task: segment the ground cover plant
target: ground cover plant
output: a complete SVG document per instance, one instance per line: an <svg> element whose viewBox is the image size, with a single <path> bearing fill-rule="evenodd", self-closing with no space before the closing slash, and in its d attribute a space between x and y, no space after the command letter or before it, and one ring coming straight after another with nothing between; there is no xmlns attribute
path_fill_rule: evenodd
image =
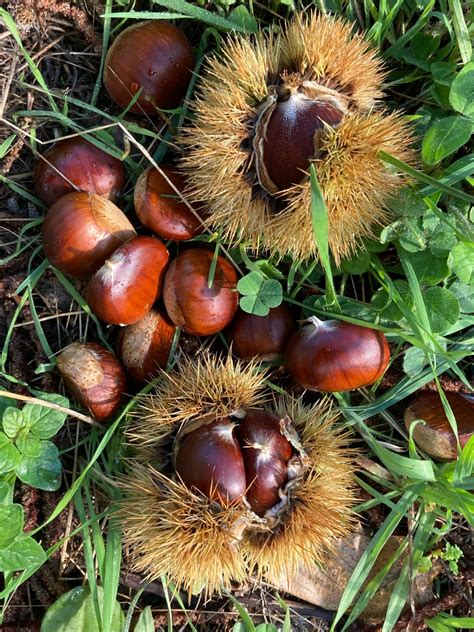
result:
<svg viewBox="0 0 474 632"><path fill-rule="evenodd" d="M1 9L0 188L2 235L0 401L0 513L1 629L104 631L170 629L213 630L448 630L471 629L473 474L472 360L474 298L473 157L470 144L473 120L472 14L461 1L339 1L275 0L263 2L159 0L132 3L122 0L72 3L30 0L6 2ZM345 569L347 579L336 601L286 588L253 562L240 583L224 580L218 564L212 567L219 594L199 590L196 567L192 585L181 572L152 574L145 564L136 570L136 551L157 485L143 469L156 458L170 434L144 412L152 405L183 422L194 416L185 407L163 408L166 397L205 409L195 384L202 383L211 408L222 402L212 394L240 384L219 411L221 415L260 404L258 388L267 389L279 416L304 410L284 402L285 392L312 412L333 403L324 432L297 426L303 443L289 450L304 463L319 439L327 442L327 453L351 465L352 486L345 496L346 473L334 468L332 489L319 472L321 496L339 518L331 524L320 505L312 517L339 538L349 529L349 505L353 504L352 538L365 538L365 546ZM352 155L353 194L386 208L377 226L359 232L358 215L344 231L336 222L331 177L318 160L295 190L293 211L306 208L306 223L278 225L259 241L252 218L262 212L260 185L283 175L258 163L256 181L249 187L241 168L214 171L213 163L233 131L241 132L238 103L221 122L225 82L214 103L194 106L211 54L222 55L231 37L277 36L295 16L344 18L349 32L360 30L383 64L383 111L396 133L378 146L373 140L377 193L370 193L372 171L359 168L369 149ZM107 275L85 281L101 264L80 279L49 251L41 229L51 202L34 185L35 167L56 139L86 139L125 167L108 188L125 217L113 215L127 234L105 253L103 261L136 232L142 240L156 230L146 212L146 198L133 191L139 178L145 188L152 179L141 174L150 167L182 163L194 189L185 189L184 198L210 219L203 232L182 208L186 244L175 233L161 234L182 293L196 287L188 259L205 267L203 288L224 278L236 288L217 311L231 315L223 324L176 307L165 282L166 317L162 303L149 317L166 343L163 375L148 384L125 350L138 347L144 331L112 313L116 306L106 301ZM288 326L284 336L295 336L296 320L317 319L364 327L371 340L387 339L389 355L365 383L327 389L320 376L301 374L288 353L285 360L271 346L262 350L263 363L228 358L229 342L236 351L245 313L264 319L277 312ZM177 102L142 112L139 89L119 106L111 100L102 82L108 49L119 33L142 19L173 23L188 37L193 51L192 74ZM74 378L61 352L75 341L99 344L119 354L133 378L105 413L66 387ZM188 541L146 531L164 540L159 557L177 557ZM248 48L240 65L229 73L215 67L215 77L231 82L252 67ZM308 527L292 534L330 574L335 568L303 539ZM256 215L248 218L228 214L246 194ZM440 423L431 434L418 419L433 408ZM360 117L373 117L372 102L359 97ZM155 266L168 264L162 248L150 255ZM162 480L170 471L157 473L171 500L177 487ZM198 141L189 128L197 122L208 135ZM420 600L417 580L423 573L429 589ZM63 218L56 229L64 243L69 229ZM144 293L143 271L129 284ZM200 209L199 190L208 193L208 211ZM239 302L239 321L223 331ZM331 138L332 120L326 112L324 139ZM319 380L317 390L304 391L305 379ZM194 515L205 501L190 494ZM279 559L291 557L291 544L278 550ZM182 187L172 169L165 172L180 192ZM177 191L170 187L164 198L175 202ZM340 197L347 215L352 197ZM335 100L341 113L354 106ZM249 346L266 338L260 329ZM81 197L81 212L94 214ZM77 364L91 368L87 353ZM384 605L375 615L373 597ZM256 89L249 78L241 90ZM344 152L335 142L332 157Z"/></svg>

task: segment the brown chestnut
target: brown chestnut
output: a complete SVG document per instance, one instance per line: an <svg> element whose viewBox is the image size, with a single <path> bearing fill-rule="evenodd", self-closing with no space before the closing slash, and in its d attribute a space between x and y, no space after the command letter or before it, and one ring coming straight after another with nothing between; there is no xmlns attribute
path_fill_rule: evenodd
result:
<svg viewBox="0 0 474 632"><path fill-rule="evenodd" d="M135 383L141 384L154 377L159 373L160 368L166 368L176 328L163 309L152 309L144 318L132 325L122 328L117 339L117 353L125 367L127 372Z"/></svg>
<svg viewBox="0 0 474 632"><path fill-rule="evenodd" d="M283 354L289 338L297 327L295 318L291 308L287 303L283 303L279 306L270 310L267 316L259 316L247 313L239 309L234 319L226 331L226 338L232 345L232 350L236 356L245 359L256 357L262 360L271 360Z"/></svg>
<svg viewBox="0 0 474 632"><path fill-rule="evenodd" d="M381 377L388 365L390 357L389 347L385 336L380 331L337 320L322 321L313 316L308 319L299 331L293 334L289 340L286 351L286 361L288 370L292 378L306 389L319 391L334 392L350 390L373 384Z"/></svg>
<svg viewBox="0 0 474 632"><path fill-rule="evenodd" d="M86 279L97 270L120 244L136 235L134 228L122 211L110 201L102 197L82 192L69 193L57 200L49 210L43 223L42 231L43 245L46 256L51 263L64 273L79 279Z"/></svg>
<svg viewBox="0 0 474 632"><path fill-rule="evenodd" d="M138 236L123 244L119 247L89 281L86 290L86 299L92 311L101 319L110 324L117 324L126 325L136 323L148 313L160 294L164 272L168 262L169 254L163 243L157 239L146 236Z"/></svg>
<svg viewBox="0 0 474 632"><path fill-rule="evenodd" d="M457 458L458 452L456 438L447 417L439 393L423 393L415 398L406 410L404 417L405 425L408 431L412 422L421 419L425 423L418 423L413 430L413 437L416 443L421 449L434 458L440 460L452 460ZM474 401L471 397L455 393L445 393L457 423L459 443L462 449L474 432Z"/></svg>
<svg viewBox="0 0 474 632"><path fill-rule="evenodd" d="M235 424L228 417L203 425L179 438L175 448L175 468L182 481L190 488L195 487L212 500L218 500L225 505L238 500L244 496L246 488L246 482L244 465L241 450L235 436Z"/></svg>
<svg viewBox="0 0 474 632"><path fill-rule="evenodd" d="M112 417L119 408L123 394L126 388L126 376L123 368L113 354L98 343L85 343L75 342L70 345L59 354L57 360L57 366L68 388L81 405L88 409L91 415L99 421L104 421Z"/></svg>
<svg viewBox="0 0 474 632"><path fill-rule="evenodd" d="M179 241L190 239L203 231L204 227L199 219L187 206L183 201L179 199L176 192L158 170L151 167L144 171L138 179L134 191L134 203L137 216L143 225L165 239ZM177 171L168 166L159 166L164 173L171 181L179 191L183 191L185 184L184 177Z"/></svg>
<svg viewBox="0 0 474 632"><path fill-rule="evenodd" d="M237 309L238 303L238 294L236 290L237 274L229 262L218 255L212 286L208 282L210 269L213 259L213 253L207 250L191 249L181 253L177 258L173 260L166 274L164 282L163 297L167 313L175 325L181 328L187 333L198 336L212 335L224 329L231 321Z"/></svg>
<svg viewBox="0 0 474 632"><path fill-rule="evenodd" d="M279 490L284 487L288 479L288 464L293 452L291 445L281 432L280 425L280 420L277 416L265 411L253 409L245 410L245 416L237 428L237 433L243 456L248 489L246 493L246 498L253 511L258 515L262 515L277 504L280 499Z"/></svg>
<svg viewBox="0 0 474 632"><path fill-rule="evenodd" d="M336 92L317 83L307 81L299 85L293 83L291 74L284 78L282 85L272 88L261 110L253 143L256 168L260 184L268 192L272 194L286 189L292 185L300 182L309 168L309 160L318 155L320 139L327 127L336 127L342 120L347 110L345 100Z"/></svg>
<svg viewBox="0 0 474 632"><path fill-rule="evenodd" d="M52 148L45 152L36 167L34 174L35 191L48 207L55 203L59 198L68 193L77 190L102 196L113 201L124 184L124 169L121 161L108 154L80 136L58 141Z"/></svg>
<svg viewBox="0 0 474 632"><path fill-rule="evenodd" d="M157 108L172 109L177 107L185 94L190 80L193 67L193 56L191 44L185 35L176 26L161 20L150 20L132 25L120 33L111 46L105 59L104 86L115 103L124 109L141 87L141 93L137 101L129 110L134 113L153 113Z"/></svg>

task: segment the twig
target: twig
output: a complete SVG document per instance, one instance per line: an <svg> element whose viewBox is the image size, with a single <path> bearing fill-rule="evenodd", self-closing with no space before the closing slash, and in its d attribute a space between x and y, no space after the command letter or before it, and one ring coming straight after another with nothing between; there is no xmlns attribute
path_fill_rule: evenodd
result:
<svg viewBox="0 0 474 632"><path fill-rule="evenodd" d="M91 417L54 403L34 397L21 395L2 390L0 392L0 396L41 405L45 407L65 413L68 415L76 418L98 427L102 427L103 426Z"/></svg>

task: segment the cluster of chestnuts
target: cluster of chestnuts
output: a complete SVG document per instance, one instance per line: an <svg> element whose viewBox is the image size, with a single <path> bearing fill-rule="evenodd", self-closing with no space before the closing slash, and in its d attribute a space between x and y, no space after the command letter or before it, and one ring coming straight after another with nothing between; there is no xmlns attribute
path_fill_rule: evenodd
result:
<svg viewBox="0 0 474 632"><path fill-rule="evenodd" d="M172 164L146 168L136 182L133 199L140 232L114 202L126 183L122 162L80 136L59 141L42 156L35 173L35 189L48 208L43 227L43 244L47 258L59 271L85 283L85 298L92 312L107 324L120 326L116 346L117 356L97 343L73 343L58 355L58 368L73 395L98 420L107 420L117 412L130 381L138 387L160 374L156 389L127 431L135 450L135 468L125 486L130 492L122 508L126 541L137 554L137 568L153 578L165 573L192 591L199 588L205 562L209 592L243 578L251 571L277 573L311 555L311 561L350 527L349 509L353 501L350 458L341 434L332 429L333 413L286 398L271 402L254 362L282 358L291 378L307 390L336 393L377 383L389 364L390 352L385 335L374 328L312 317L298 325L296 312L284 302L263 317L246 313L238 307L237 272L227 259L193 243L180 246L177 256L170 258L169 243L190 241L205 230L208 210L200 192L208 190L214 227L220 212L219 189L207 172L190 175L192 160L184 161L184 172ZM328 82L304 81L298 73L282 73L280 84L274 67L271 87L265 86L252 140L255 182L243 181L240 169L224 218L227 238L234 238L239 217L229 219L232 203L258 183L260 190L251 198L260 221L273 207L272 196L299 184L313 159L320 159L324 138L340 128L351 135L350 121L371 112L373 104L357 83L352 96ZM192 45L178 28L160 20L139 23L120 33L109 50L105 63L104 84L113 101L137 115L178 107L187 91L193 67ZM188 359L170 374L164 373L177 330L199 337L223 333L236 360ZM422 448L429 433L441 433L441 448L430 452L437 458L455 458L457 449L450 426L435 400L416 400L406 412L406 425L421 417L428 422L413 433ZM372 73L373 95L380 72L363 46L358 43L366 74ZM283 136L278 130L290 110L297 112L295 127ZM208 163L194 131L189 155ZM248 217L243 224L245 234L256 241L259 230ZM349 252L344 231L338 243L335 229L336 256ZM288 231L273 219L282 248ZM290 165L285 162L288 141L297 145ZM293 243L287 251L312 255L312 247L299 248ZM294 24L307 36L315 25ZM193 205L186 202L190 177ZM176 527L178 516L189 528ZM347 29L339 24L340 33L349 38ZM374 194L369 209L381 200ZM383 125L373 119L383 137ZM268 243L273 233L263 230ZM461 446L465 428L460 424ZM453 409L464 403L452 400Z"/></svg>

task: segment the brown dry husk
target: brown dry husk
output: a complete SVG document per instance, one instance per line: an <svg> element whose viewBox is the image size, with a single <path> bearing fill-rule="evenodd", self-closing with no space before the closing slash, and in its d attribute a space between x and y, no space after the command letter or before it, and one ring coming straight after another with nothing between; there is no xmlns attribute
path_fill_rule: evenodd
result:
<svg viewBox="0 0 474 632"><path fill-rule="evenodd" d="M207 225L220 232L225 240L235 243L244 241L255 250L262 247L278 255L289 254L301 260L317 254L311 218L311 187L308 177L278 195L283 209L275 214L273 199L258 186L253 153L250 149L260 104L266 100L269 85L277 84L286 72L299 74L305 81L314 81L339 93L348 104L348 112L338 128L327 128L318 157L313 160L329 215L329 244L336 263L362 245L363 239L374 235L374 228L388 222L387 200L403 182L401 177L378 158L382 150L404 161L412 159L410 130L400 114L387 112L380 107L381 85L384 75L382 62L361 35L353 35L351 23L314 14L307 17L296 16L279 35L259 33L255 37L233 36L223 47L219 56L212 57L200 83L199 94L193 106L194 122L182 137L185 150L182 166L190 183L189 194L191 201L203 203L208 207Z"/></svg>
<svg viewBox="0 0 474 632"><path fill-rule="evenodd" d="M154 393L143 397L127 429L132 455L127 464L127 473L121 482L125 494L118 515L123 529L124 541L132 556L134 569L152 580L164 575L181 588L194 593L203 590L207 596L230 588L233 582L242 582L252 573L264 578L267 574L277 575L293 570L301 563L309 565L323 561L323 555L338 539L349 532L352 524L351 507L355 500L353 481L352 450L347 447L347 436L335 427L336 415L327 401L307 407L300 400L287 397L273 398L265 383L265 375L254 362L246 365L229 357L218 359L205 351L199 358L185 360L177 370L162 374ZM215 419L253 407L265 408L283 418L290 416L306 456L304 472L297 485L286 491L287 500L277 521L258 518L242 503L225 508L190 490L180 481L172 478L171 454L174 437L182 427L201 418Z"/></svg>

